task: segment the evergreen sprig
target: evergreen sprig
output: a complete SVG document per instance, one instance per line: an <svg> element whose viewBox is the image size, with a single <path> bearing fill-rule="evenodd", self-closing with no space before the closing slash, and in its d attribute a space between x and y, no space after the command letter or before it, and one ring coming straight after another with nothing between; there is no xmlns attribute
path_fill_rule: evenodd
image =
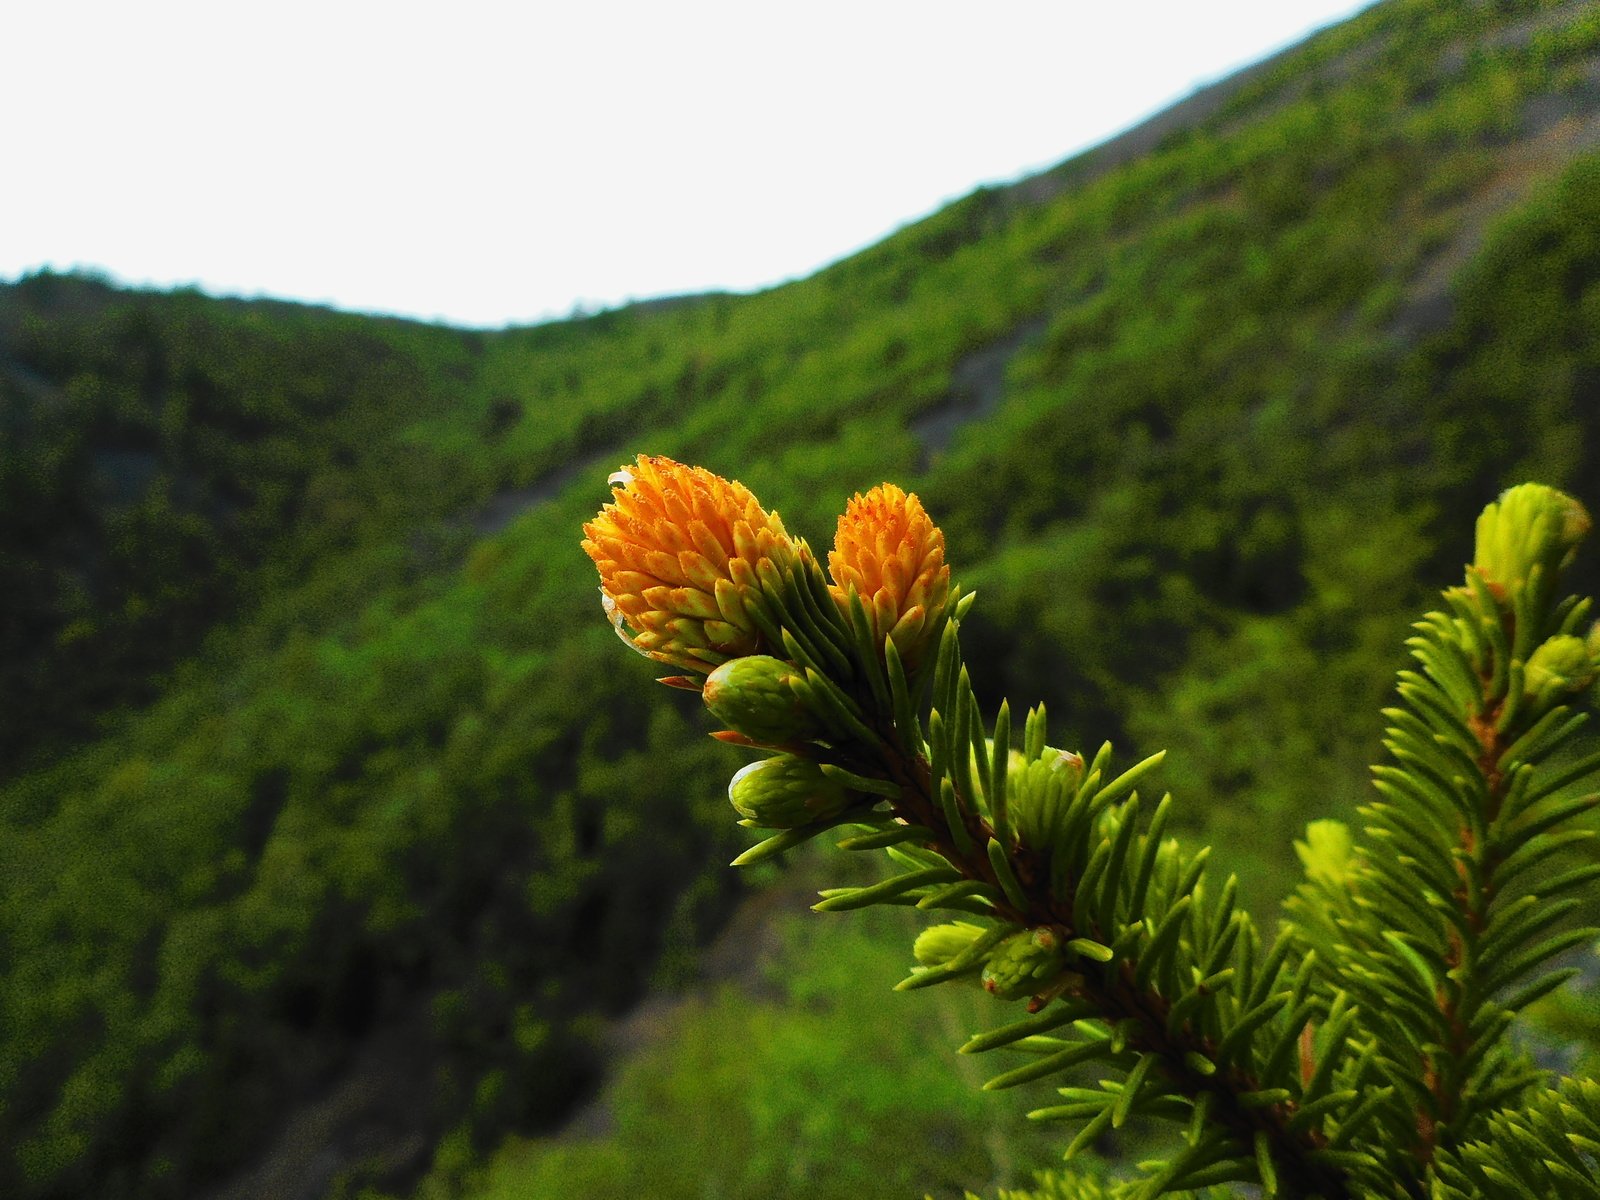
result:
<svg viewBox="0 0 1600 1200"><path fill-rule="evenodd" d="M1317 822L1300 848L1308 872L1281 935L1270 939L1237 903L1237 881L1207 876L1206 856L1166 835L1173 797L1141 795L1163 758L1160 753L1117 771L1109 742L1089 758L1052 746L1043 705L1028 710L1016 731L1008 703L985 715L963 660L960 625L975 598L950 583L942 536L913 497L888 484L850 501L826 569L740 486L669 460L641 458L587 533L618 634L644 654L689 672L664 681L696 688L727 729L715 735L759 754L729 785L742 824L775 832L735 860L748 865L835 830L840 850L884 855L893 871L877 883L824 889L816 910L830 913L884 904L957 914L920 934L902 991L969 980L1027 1013L968 1040L962 1052L1011 1056L986 1088L1049 1083L1059 1098L1030 1115L1069 1124L1068 1158L1134 1118L1168 1120L1182 1131L1175 1150L1115 1191L1139 1199L1245 1181L1281 1197L1486 1195L1504 1147L1550 1136L1575 1102L1516 1107L1541 1079L1506 1036L1517 1011L1565 981L1541 966L1595 933L1571 926L1579 890L1600 874L1595 865L1559 869L1560 850L1587 833L1571 826L1600 799L1570 792L1597 761L1564 758L1585 718L1574 702L1600 671L1600 634L1585 631L1589 602L1553 598L1589 519L1572 499L1536 484L1514 489L1485 511L1467 580L1419 623L1386 740L1393 761L1377 767L1361 841L1336 822ZM1084 1087L1086 1066L1105 1076Z"/></svg>
<svg viewBox="0 0 1600 1200"><path fill-rule="evenodd" d="M1574 821L1600 803L1600 796L1569 790L1593 769L1596 759L1562 757L1589 716L1572 703L1596 676L1596 640L1581 638L1590 602L1554 599L1555 583L1589 526L1577 503L1547 488L1524 484L1490 506L1479 521L1477 553L1463 585L1444 592L1446 607L1422 618L1410 643L1417 669L1400 672L1398 706L1385 710L1390 761L1374 768L1376 799L1361 809L1366 839L1358 843L1344 829L1325 822L1303 849L1310 875L1291 905L1291 934L1323 959L1322 987L1347 989L1362 1004L1365 1030L1382 1048L1375 1067L1394 1095L1376 1116L1375 1152L1384 1159L1389 1194L1426 1196L1429 1168L1439 1154L1485 1136L1486 1122L1544 1079L1505 1034L1519 1011L1564 983L1574 972L1541 970L1552 958L1594 939L1597 931L1572 925L1581 890L1600 876L1600 865L1553 868L1563 849L1593 835Z"/></svg>
<svg viewBox="0 0 1600 1200"><path fill-rule="evenodd" d="M1560 1197L1564 1200L1600 1200L1600 1082L1568 1079L1557 1089L1545 1089L1523 1108L1500 1111L1487 1121L1484 1138L1441 1156L1436 1200L1523 1200L1527 1197Z"/></svg>

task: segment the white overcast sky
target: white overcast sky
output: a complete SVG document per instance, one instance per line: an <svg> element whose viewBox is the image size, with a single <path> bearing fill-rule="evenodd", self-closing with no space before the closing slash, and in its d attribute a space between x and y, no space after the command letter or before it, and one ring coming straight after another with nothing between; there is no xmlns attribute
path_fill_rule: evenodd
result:
<svg viewBox="0 0 1600 1200"><path fill-rule="evenodd" d="M987 182L1005 181L1051 165L1234 69L1368 5L1350 0L913 0L718 0L407 3L15 0L0 6L0 279L40 267L94 268L131 283L196 283L214 294L269 295L483 326L522 322L652 296L718 288L745 290L808 274Z"/></svg>

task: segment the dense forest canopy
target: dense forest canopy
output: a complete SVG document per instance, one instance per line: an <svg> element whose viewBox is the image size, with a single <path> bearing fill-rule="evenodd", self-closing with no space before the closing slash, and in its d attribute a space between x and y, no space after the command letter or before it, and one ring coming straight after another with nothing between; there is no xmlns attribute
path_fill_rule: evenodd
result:
<svg viewBox="0 0 1600 1200"><path fill-rule="evenodd" d="M371 1120L386 1133L328 1175L405 1190L427 1167L560 1120L594 1083L604 1020L628 1009L663 963L686 963L734 896L723 787L734 758L707 739L694 697L644 698L645 662L619 662L577 535L618 463L649 450L736 474L818 545L849 494L889 478L921 494L977 602L965 632L979 696L1045 703L1063 727L1170 750L1166 782L1251 871L1256 899L1283 891L1289 842L1309 820L1360 798L1409 614L1459 568L1469 518L1506 483L1537 478L1600 508L1600 17L1586 3L1390 0L1244 78L1138 156L1087 155L1017 187L983 190L812 278L753 296L696 297L529 329L473 333L282 304L120 290L88 278L39 274L0 289L0 1193L22 1197L190 1197L241 1179L305 1100L338 1088L373 1046L398 1045Z"/></svg>

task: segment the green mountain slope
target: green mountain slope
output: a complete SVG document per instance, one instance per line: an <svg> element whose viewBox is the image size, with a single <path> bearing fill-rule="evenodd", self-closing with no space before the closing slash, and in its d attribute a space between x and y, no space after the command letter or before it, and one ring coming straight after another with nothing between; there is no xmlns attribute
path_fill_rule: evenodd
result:
<svg viewBox="0 0 1600 1200"><path fill-rule="evenodd" d="M0 1193L25 1197L237 1195L254 1157L292 1132L300 1101L354 1096L311 1144L337 1147L295 1185L313 1194L343 1169L403 1185L448 1130L469 1143L560 1119L595 1076L597 1020L636 999L663 951L691 947L726 909L725 751L701 738L692 697L664 706L602 621L576 529L605 497L604 475L636 450L673 454L739 477L820 546L849 492L889 477L918 490L946 531L959 578L983 593L970 626L984 692L1047 702L1081 738L1174 748L1164 779L1222 842L1279 861L1298 826L1359 796L1408 612L1461 555L1464 522L1503 483L1532 476L1600 505L1600 25L1591 5L1393 0L1264 68L1124 162L1093 154L1016 188L985 190L811 279L752 297L709 297L483 336L297 309L129 293L47 276L0 290L0 478L5 509L4 760L17 771L0 796Z"/></svg>
<svg viewBox="0 0 1600 1200"><path fill-rule="evenodd" d="M0 586L10 603L0 635L0 688L9 716L0 735L0 773L7 774L93 732L97 718L151 697L163 671L195 650L206 629L253 596L283 586L308 562L350 546L362 529L391 533L472 497L471 462L411 454L394 433L428 414L446 412L464 422L480 338L472 333L337 314L283 304L212 301L196 294L161 295L118 292L95 281L39 275L0 292Z"/></svg>

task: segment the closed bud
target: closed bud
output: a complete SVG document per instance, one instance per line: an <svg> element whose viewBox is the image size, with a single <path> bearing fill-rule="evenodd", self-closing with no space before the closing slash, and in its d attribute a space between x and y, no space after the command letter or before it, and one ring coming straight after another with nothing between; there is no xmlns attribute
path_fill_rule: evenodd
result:
<svg viewBox="0 0 1600 1200"><path fill-rule="evenodd" d="M1008 799L1014 799L1018 792L1017 779L1019 774L1024 771L1028 764L1023 752L1013 747L1009 750L1007 758L1007 772L1010 783L1007 789ZM993 738L985 738L981 763L978 749L974 746L970 755L975 774L980 771L988 771L993 759L995 744ZM993 798L985 795L984 800L989 801Z"/></svg>
<svg viewBox="0 0 1600 1200"><path fill-rule="evenodd" d="M913 953L918 964L927 967L939 967L945 965L970 949L985 932L984 928L965 922L952 922L931 927L921 932L915 940Z"/></svg>
<svg viewBox="0 0 1600 1200"><path fill-rule="evenodd" d="M1588 701L1593 707L1600 708L1600 622L1596 622L1591 628L1586 643L1590 653L1591 661L1596 665L1597 679Z"/></svg>
<svg viewBox="0 0 1600 1200"><path fill-rule="evenodd" d="M1593 526L1588 512L1578 500L1546 485L1528 483L1506 490L1497 501L1487 506L1477 522L1474 566L1491 583L1512 594L1524 587L1534 566L1543 568L1546 587L1553 583L1554 576L1570 564L1577 547Z"/></svg>
<svg viewBox="0 0 1600 1200"><path fill-rule="evenodd" d="M795 674L795 667L771 656L753 655L733 659L715 669L706 679L702 694L705 703L715 716L729 728L758 742L781 743L806 740L819 736L823 730L816 717L801 700L789 681Z"/></svg>
<svg viewBox="0 0 1600 1200"><path fill-rule="evenodd" d="M1538 647L1530 657L1526 667L1525 678L1528 692L1535 696L1554 693L1582 691L1595 681L1597 670L1596 653L1584 639L1569 634L1551 638ZM1596 640L1591 632L1590 642Z"/></svg>
<svg viewBox="0 0 1600 1200"><path fill-rule="evenodd" d="M1049 928L1042 927L1017 933L1000 944L991 955L982 972L982 983L987 991L1001 999L1014 1000L1033 995L1044 990L1061 975L1064 969L1064 958L1056 936Z"/></svg>
<svg viewBox="0 0 1600 1200"><path fill-rule="evenodd" d="M1077 792L1083 776L1084 760L1080 754L1046 746L1039 758L1019 764L1019 755L1013 751L1007 777L1008 800L1012 824L1023 843L1036 849L1046 849L1053 820Z"/></svg>
<svg viewBox="0 0 1600 1200"><path fill-rule="evenodd" d="M1082 777L1084 768L1084 759L1079 753L1046 746L1039 761L1045 763L1053 774L1061 775L1070 782L1070 786L1075 790Z"/></svg>
<svg viewBox="0 0 1600 1200"><path fill-rule="evenodd" d="M752 762L736 773L729 785L729 801L741 815L755 825L778 829L796 828L832 819L846 810L858 798L855 794L828 776L813 762L789 754Z"/></svg>
<svg viewBox="0 0 1600 1200"><path fill-rule="evenodd" d="M1352 834L1345 824L1336 820L1326 819L1312 822L1307 826L1305 842L1294 842L1294 848L1304 867L1308 879L1335 891L1349 890L1357 871L1357 861Z"/></svg>

